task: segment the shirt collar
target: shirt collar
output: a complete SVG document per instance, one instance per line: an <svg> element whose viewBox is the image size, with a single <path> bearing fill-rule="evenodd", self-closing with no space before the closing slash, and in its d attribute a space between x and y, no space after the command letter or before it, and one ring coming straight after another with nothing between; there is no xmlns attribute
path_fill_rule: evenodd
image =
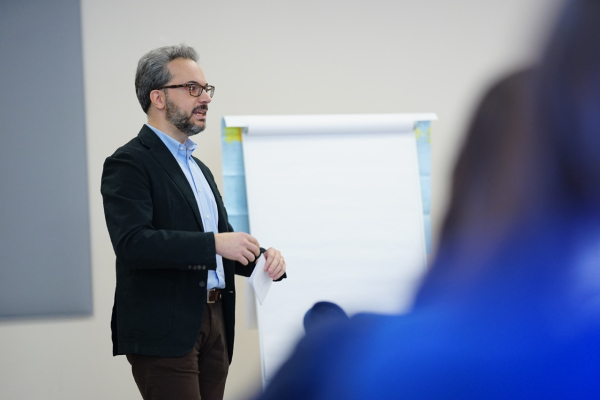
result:
<svg viewBox="0 0 600 400"><path fill-rule="evenodd" d="M175 158L181 149L182 144L165 133L149 124L145 124L151 129L152 129L163 142ZM185 144L184 143L186 154L189 155L197 148L197 144L191 140L192 139L187 138Z"/></svg>

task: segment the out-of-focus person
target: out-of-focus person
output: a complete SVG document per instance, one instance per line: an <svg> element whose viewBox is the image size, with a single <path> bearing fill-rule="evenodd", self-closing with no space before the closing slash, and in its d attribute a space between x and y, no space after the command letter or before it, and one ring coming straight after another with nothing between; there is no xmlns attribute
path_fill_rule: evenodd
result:
<svg viewBox="0 0 600 400"><path fill-rule="evenodd" d="M539 62L532 69L504 78L487 93L477 111L455 170L453 195L440 240L439 252L409 314L393 316L360 314L344 322L308 333L259 399L280 399L511 398L600 398L600 176L600 2L596 0L575 0L568 2Z"/></svg>

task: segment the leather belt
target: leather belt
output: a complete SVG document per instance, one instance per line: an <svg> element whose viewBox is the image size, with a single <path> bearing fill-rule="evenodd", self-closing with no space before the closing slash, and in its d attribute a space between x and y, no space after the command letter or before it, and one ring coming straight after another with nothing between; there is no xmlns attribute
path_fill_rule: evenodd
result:
<svg viewBox="0 0 600 400"><path fill-rule="evenodd" d="M222 297L222 293L220 289L211 289L207 291L207 304L212 304L221 301Z"/></svg>

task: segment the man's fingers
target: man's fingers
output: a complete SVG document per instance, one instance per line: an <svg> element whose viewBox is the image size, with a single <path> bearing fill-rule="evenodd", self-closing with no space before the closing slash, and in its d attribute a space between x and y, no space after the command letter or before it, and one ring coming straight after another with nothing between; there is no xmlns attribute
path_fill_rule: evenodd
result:
<svg viewBox="0 0 600 400"><path fill-rule="evenodd" d="M255 258L250 258L247 260L252 261L253 261L260 256L260 247L259 243L257 239L250 235L246 235L245 241L243 245L246 249L253 253L254 257Z"/></svg>
<svg viewBox="0 0 600 400"><path fill-rule="evenodd" d="M278 271L280 271L280 268L276 267L278 268L273 268L273 269L269 271L269 275L272 279L273 278L277 275Z"/></svg>
<svg viewBox="0 0 600 400"><path fill-rule="evenodd" d="M277 267L278 261L281 257L281 253L277 250L273 248L269 248L265 253L264 255L266 259L265 266L264 270L267 271L271 272L271 268Z"/></svg>
<svg viewBox="0 0 600 400"><path fill-rule="evenodd" d="M278 258L272 258L270 266L267 268L268 272L272 274L273 273L282 265L283 261L284 260L280 257L276 257Z"/></svg>
<svg viewBox="0 0 600 400"><path fill-rule="evenodd" d="M265 264L264 269L265 271L269 271L270 266L271 268L272 262L272 258L267 257L265 252Z"/></svg>
<svg viewBox="0 0 600 400"><path fill-rule="evenodd" d="M279 252L277 252L275 257L272 257L270 266L265 268L271 278L275 280L282 276L285 272L285 261Z"/></svg>
<svg viewBox="0 0 600 400"><path fill-rule="evenodd" d="M280 278L285 272L285 262L282 257L281 259L280 257L279 262L274 270L270 273L270 277L274 280L276 280Z"/></svg>
<svg viewBox="0 0 600 400"><path fill-rule="evenodd" d="M242 252L242 256L249 262L254 262L256 259L256 255L252 252L246 249Z"/></svg>
<svg viewBox="0 0 600 400"><path fill-rule="evenodd" d="M260 247L258 240L254 237L250 235L248 235L248 239L250 243L254 244L255 246Z"/></svg>
<svg viewBox="0 0 600 400"><path fill-rule="evenodd" d="M254 254L254 259L258 258L260 255L260 248L258 245L250 244L247 249Z"/></svg>

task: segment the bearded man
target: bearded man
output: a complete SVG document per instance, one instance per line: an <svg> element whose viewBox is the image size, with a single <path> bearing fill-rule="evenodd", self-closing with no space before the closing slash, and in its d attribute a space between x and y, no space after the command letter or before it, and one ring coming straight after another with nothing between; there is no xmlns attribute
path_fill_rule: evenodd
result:
<svg viewBox="0 0 600 400"><path fill-rule="evenodd" d="M262 252L266 260L265 269L274 281L284 278L286 266L280 252L274 248L262 249L257 239L248 234L233 231L212 174L206 165L191 155L197 146L189 137L205 130L207 110L215 91L214 86L209 85L199 64L196 51L187 45L162 47L151 51L140 59L135 78L136 94L148 121L136 137L120 148L105 161L101 187L107 226L116 256L116 287L111 326L113 343L113 355L125 355L132 367L133 376L144 399L210 400L222 398L229 365L233 354L235 304L234 274L249 276L255 267L255 262Z"/></svg>

